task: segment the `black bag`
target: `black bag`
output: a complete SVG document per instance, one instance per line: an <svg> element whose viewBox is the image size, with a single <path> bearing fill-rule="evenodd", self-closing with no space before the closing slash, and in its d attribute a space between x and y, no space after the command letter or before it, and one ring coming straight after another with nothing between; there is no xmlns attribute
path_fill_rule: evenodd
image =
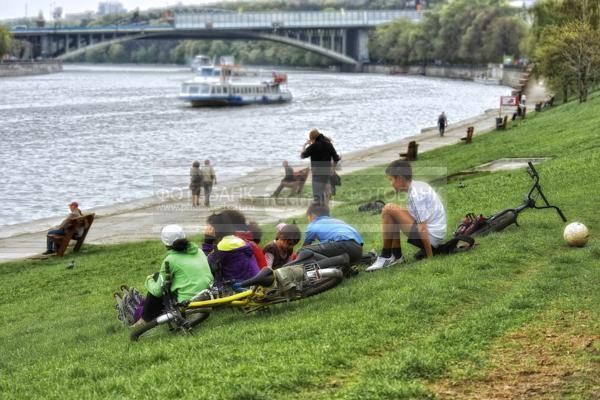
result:
<svg viewBox="0 0 600 400"><path fill-rule="evenodd" d="M195 185L202 185L203 181L203 179L202 175L193 175L191 181L192 184Z"/></svg>
<svg viewBox="0 0 600 400"><path fill-rule="evenodd" d="M458 235L438 247L432 248L434 256L441 255L447 255L452 254L458 252L468 251L473 249L475 245L475 240L469 236ZM417 260L421 260L427 257L425 250L421 249L420 251L416 253L414 257ZM464 242L468 245L464 246L459 246L459 242Z"/></svg>
<svg viewBox="0 0 600 400"><path fill-rule="evenodd" d="M335 172L334 171L330 177L330 184L333 186L341 186L341 177Z"/></svg>
<svg viewBox="0 0 600 400"><path fill-rule="evenodd" d="M374 215L377 214L381 214L383 209L385 205L385 202L381 200L374 200L376 201L369 202L362 205L358 207L358 211L361 212L372 212L370 213Z"/></svg>

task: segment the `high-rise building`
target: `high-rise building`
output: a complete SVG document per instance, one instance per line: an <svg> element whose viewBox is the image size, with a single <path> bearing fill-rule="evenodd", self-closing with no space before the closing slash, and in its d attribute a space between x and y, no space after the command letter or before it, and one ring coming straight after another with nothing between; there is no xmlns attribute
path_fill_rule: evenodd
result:
<svg viewBox="0 0 600 400"><path fill-rule="evenodd" d="M121 14L126 13L126 10L120 2L116 1L106 1L98 3L98 9L97 14L100 16L115 14Z"/></svg>

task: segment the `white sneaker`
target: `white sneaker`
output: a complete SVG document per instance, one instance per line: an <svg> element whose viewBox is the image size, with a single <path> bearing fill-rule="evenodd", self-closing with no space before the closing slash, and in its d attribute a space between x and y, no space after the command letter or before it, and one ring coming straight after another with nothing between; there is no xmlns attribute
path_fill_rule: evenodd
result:
<svg viewBox="0 0 600 400"><path fill-rule="evenodd" d="M370 272L381 269L389 267L393 265L405 262L405 260L403 256L399 259L397 261L393 255L391 257L387 258L382 257L378 257L376 261L370 266L366 269L366 272Z"/></svg>

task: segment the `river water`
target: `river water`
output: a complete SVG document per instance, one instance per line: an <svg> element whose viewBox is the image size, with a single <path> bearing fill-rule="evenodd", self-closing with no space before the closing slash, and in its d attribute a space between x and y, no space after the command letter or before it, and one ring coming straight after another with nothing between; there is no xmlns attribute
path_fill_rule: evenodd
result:
<svg viewBox="0 0 600 400"><path fill-rule="evenodd" d="M231 179L256 169L280 164L283 159L299 162L299 151L311 128L316 127L326 131L341 154L417 134L421 128L435 125L439 113L445 110L450 123L471 117L498 106L499 96L510 93L507 87L487 86L464 81L417 77L292 71L288 73L289 86L295 98L292 103L280 105L260 105L235 108L191 108L177 99L180 83L193 75L186 69L171 67L66 65L64 72L58 74L0 79L0 226L65 214L68 202L78 200L83 210L149 197L164 188L165 176L172 188L187 186L189 167L194 160L210 159L220 180Z"/></svg>

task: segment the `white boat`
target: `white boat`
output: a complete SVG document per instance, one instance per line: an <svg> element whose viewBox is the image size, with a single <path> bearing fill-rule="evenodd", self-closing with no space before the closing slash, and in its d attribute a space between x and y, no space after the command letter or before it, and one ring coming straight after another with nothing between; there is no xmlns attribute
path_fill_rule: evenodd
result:
<svg viewBox="0 0 600 400"><path fill-rule="evenodd" d="M208 56L202 55L199 55L195 56L191 63L191 68L192 72L196 72L201 66L211 65L212 64L211 60Z"/></svg>
<svg viewBox="0 0 600 400"><path fill-rule="evenodd" d="M473 81L480 84L491 85L500 85L501 83L501 79L491 78L487 76L483 75L482 76L478 76L473 78Z"/></svg>
<svg viewBox="0 0 600 400"><path fill-rule="evenodd" d="M197 74L193 80L186 81L182 84L179 98L190 103L194 106L215 106L278 103L292 101L292 95L287 86L287 75L275 72L266 76L258 71L243 71L229 59L222 57L220 64L215 66L211 63L200 64L197 68Z"/></svg>

